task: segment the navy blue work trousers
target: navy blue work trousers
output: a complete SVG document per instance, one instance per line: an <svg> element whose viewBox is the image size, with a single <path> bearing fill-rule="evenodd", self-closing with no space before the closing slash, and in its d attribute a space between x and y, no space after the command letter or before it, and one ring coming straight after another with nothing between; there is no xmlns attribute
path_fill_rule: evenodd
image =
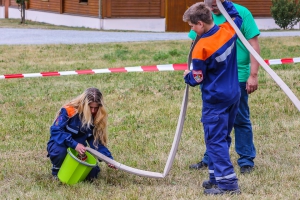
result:
<svg viewBox="0 0 300 200"><path fill-rule="evenodd" d="M235 145L235 149L239 157L237 161L240 167L245 166L254 166L254 160L256 156L256 151L254 143L253 135L252 126L250 119L250 112L248 104L248 94L246 90L245 91L246 86L246 82L240 82L241 95L240 100L238 112L236 119L234 123ZM206 152L205 151L202 161L206 164L208 164L209 160L209 158Z"/></svg>
<svg viewBox="0 0 300 200"><path fill-rule="evenodd" d="M205 140L207 152L209 159L208 165L210 178L210 182L217 184L220 189L227 190L234 190L239 188L238 184L238 180L234 171L234 168L230 159L229 150L231 143L231 139L230 134L233 128L234 123L238 110L239 103L239 99L232 104L228 106L218 107L208 107L203 104L202 114L202 118L201 120L203 124Z"/></svg>

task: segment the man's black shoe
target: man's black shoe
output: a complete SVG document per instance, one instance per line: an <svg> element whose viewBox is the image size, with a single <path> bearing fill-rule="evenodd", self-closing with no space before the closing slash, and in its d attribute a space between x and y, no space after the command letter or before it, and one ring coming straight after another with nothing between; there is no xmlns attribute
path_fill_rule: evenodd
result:
<svg viewBox="0 0 300 200"><path fill-rule="evenodd" d="M254 169L254 167L252 166L245 165L247 166L242 166L240 169L240 173L243 174L247 174L251 173Z"/></svg>
<svg viewBox="0 0 300 200"><path fill-rule="evenodd" d="M195 169L199 170L202 169L206 169L208 165L202 161L196 164L193 164L188 167L191 169Z"/></svg>
<svg viewBox="0 0 300 200"><path fill-rule="evenodd" d="M241 194L241 193L240 189L230 190L223 190L219 188L213 188L209 189L206 189L204 190L204 194L209 195L221 195L225 194L236 195Z"/></svg>
<svg viewBox="0 0 300 200"><path fill-rule="evenodd" d="M204 181L203 180L202 186L206 189L216 188L218 186L216 184L212 183L208 180Z"/></svg>

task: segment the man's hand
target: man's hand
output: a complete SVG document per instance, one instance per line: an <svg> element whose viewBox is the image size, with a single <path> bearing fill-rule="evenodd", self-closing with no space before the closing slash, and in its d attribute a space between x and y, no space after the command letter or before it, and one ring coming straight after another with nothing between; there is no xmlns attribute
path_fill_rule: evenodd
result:
<svg viewBox="0 0 300 200"><path fill-rule="evenodd" d="M254 92L254 91L258 89L258 78L259 64L258 62L252 54L250 54L250 75L247 81L246 88L248 94L250 94ZM248 40L248 41L255 51L259 54L260 54L260 49L259 45L258 36L256 36L252 38Z"/></svg>
<svg viewBox="0 0 300 200"><path fill-rule="evenodd" d="M250 94L254 92L254 91L258 89L258 76L256 75L250 75L246 83L246 89L248 94Z"/></svg>

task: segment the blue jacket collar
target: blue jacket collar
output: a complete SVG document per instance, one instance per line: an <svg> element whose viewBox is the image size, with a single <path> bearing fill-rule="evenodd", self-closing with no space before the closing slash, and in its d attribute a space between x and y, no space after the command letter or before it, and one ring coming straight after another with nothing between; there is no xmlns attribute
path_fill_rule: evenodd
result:
<svg viewBox="0 0 300 200"><path fill-rule="evenodd" d="M216 33L220 28L219 26L215 24L210 30L202 35L201 38L204 38L209 37Z"/></svg>

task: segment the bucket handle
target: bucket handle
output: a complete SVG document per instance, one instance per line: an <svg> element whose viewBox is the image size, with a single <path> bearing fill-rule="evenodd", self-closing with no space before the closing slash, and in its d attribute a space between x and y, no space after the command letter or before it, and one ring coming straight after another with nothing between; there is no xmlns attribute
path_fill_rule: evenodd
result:
<svg viewBox="0 0 300 200"><path fill-rule="evenodd" d="M94 164L90 164L86 162L82 161L75 156L74 155L70 150L68 147L67 151L70 156L77 161L82 164L89 167L93 167L97 166L97 162L96 160L96 164L92 165Z"/></svg>

